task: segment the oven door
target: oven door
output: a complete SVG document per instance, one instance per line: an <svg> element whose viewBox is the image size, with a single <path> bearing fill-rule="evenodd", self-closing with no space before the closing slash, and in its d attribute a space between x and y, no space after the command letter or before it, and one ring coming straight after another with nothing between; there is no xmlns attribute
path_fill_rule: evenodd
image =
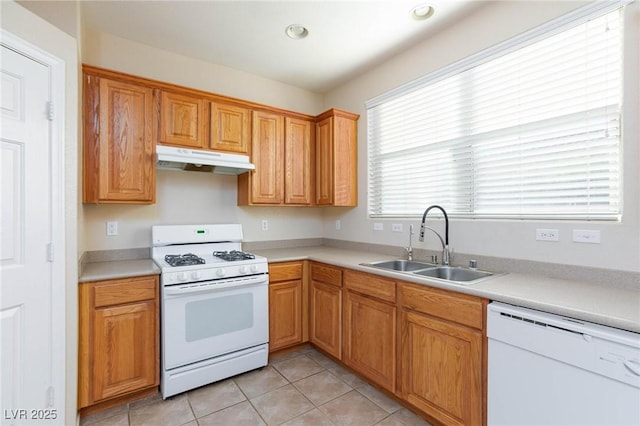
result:
<svg viewBox="0 0 640 426"><path fill-rule="evenodd" d="M222 355L268 342L268 275L166 286L163 288L162 307L162 332L163 366L167 370Z"/></svg>

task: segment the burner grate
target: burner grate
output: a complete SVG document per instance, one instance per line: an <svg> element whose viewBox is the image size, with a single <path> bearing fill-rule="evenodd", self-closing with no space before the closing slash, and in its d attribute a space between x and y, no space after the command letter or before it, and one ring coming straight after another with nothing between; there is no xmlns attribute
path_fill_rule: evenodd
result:
<svg viewBox="0 0 640 426"><path fill-rule="evenodd" d="M212 255L226 261L235 261L248 260L255 259L255 255L248 253L236 250L229 251L214 251Z"/></svg>
<svg viewBox="0 0 640 426"><path fill-rule="evenodd" d="M165 260L169 265L174 267L179 266L187 266L192 265L205 264L205 260L198 256L194 254L190 253L185 254L171 255L172 254L165 255Z"/></svg>

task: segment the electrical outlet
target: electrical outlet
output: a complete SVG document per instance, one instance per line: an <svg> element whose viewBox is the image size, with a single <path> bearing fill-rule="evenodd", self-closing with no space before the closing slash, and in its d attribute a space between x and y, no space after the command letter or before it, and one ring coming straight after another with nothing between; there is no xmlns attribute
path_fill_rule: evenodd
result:
<svg viewBox="0 0 640 426"><path fill-rule="evenodd" d="M269 227L269 224L267 219L263 219L261 223L261 227L262 231L268 231Z"/></svg>
<svg viewBox="0 0 640 426"><path fill-rule="evenodd" d="M403 224L392 224L392 232L403 232Z"/></svg>
<svg viewBox="0 0 640 426"><path fill-rule="evenodd" d="M600 244L600 230L573 230L573 242L587 243Z"/></svg>
<svg viewBox="0 0 640 426"><path fill-rule="evenodd" d="M536 240L543 241L559 241L559 230L557 229L536 229Z"/></svg>
<svg viewBox="0 0 640 426"><path fill-rule="evenodd" d="M377 222L373 224L373 230L376 231L382 231L384 230L384 226L383 223L381 223Z"/></svg>
<svg viewBox="0 0 640 426"><path fill-rule="evenodd" d="M335 230L341 230L341 222L340 220L336 220L335 223Z"/></svg>
<svg viewBox="0 0 640 426"><path fill-rule="evenodd" d="M118 222L116 221L107 221L106 224L106 235L109 236L117 236L118 234Z"/></svg>

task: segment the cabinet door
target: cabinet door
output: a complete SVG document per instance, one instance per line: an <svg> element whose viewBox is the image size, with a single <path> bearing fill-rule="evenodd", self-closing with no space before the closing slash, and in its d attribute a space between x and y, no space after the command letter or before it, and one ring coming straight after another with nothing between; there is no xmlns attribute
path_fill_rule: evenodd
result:
<svg viewBox="0 0 640 426"><path fill-rule="evenodd" d="M98 403L147 389L151 389L159 384L159 366L158 275L84 283L79 286L79 351L78 374L78 408L85 408Z"/></svg>
<svg viewBox="0 0 640 426"><path fill-rule="evenodd" d="M333 153L334 157L333 172L333 206L357 206L357 126L356 119L339 115L334 118L333 129Z"/></svg>
<svg viewBox="0 0 640 426"><path fill-rule="evenodd" d="M312 280L310 291L310 329L309 331L310 341L317 346L338 359L342 359L342 296L341 288Z"/></svg>
<svg viewBox="0 0 640 426"><path fill-rule="evenodd" d="M313 141L314 139L312 135L313 123L309 121L287 117L285 121L285 173L284 180L285 204L293 204L310 205L312 202L312 192L313 186L312 177Z"/></svg>
<svg viewBox="0 0 640 426"><path fill-rule="evenodd" d="M140 302L97 309L94 314L93 341L93 394L95 402L152 386L155 386L159 368L156 343L157 328L156 317L156 304L154 300Z"/></svg>
<svg viewBox="0 0 640 426"><path fill-rule="evenodd" d="M251 140L251 111L245 108L217 103L210 103L211 119L210 148L214 150L224 151L248 154Z"/></svg>
<svg viewBox="0 0 640 426"><path fill-rule="evenodd" d="M483 425L482 376L482 332L452 323L406 310L402 315L401 369L402 373L401 385L403 398L415 406L444 424L453 425Z"/></svg>
<svg viewBox="0 0 640 426"><path fill-rule="evenodd" d="M394 305L359 295L350 291L346 291L344 303L344 363L389 391L395 392L396 372L396 309Z"/></svg>
<svg viewBox="0 0 640 426"><path fill-rule="evenodd" d="M316 124L316 203L320 205L357 206L357 120L359 116L343 111L332 109L320 115Z"/></svg>
<svg viewBox="0 0 640 426"><path fill-rule="evenodd" d="M251 175L251 202L257 204L281 204L283 200L283 169L284 147L284 116L264 112L254 111L252 123L252 161L256 167L255 171Z"/></svg>
<svg viewBox="0 0 640 426"><path fill-rule="evenodd" d="M302 280L295 280L271 284L269 286L269 347L270 351L303 342L302 331Z"/></svg>
<svg viewBox="0 0 640 426"><path fill-rule="evenodd" d="M153 137L153 91L147 87L87 75L85 90L85 134L84 201L91 203L113 202L118 203L153 203L155 199L155 147Z"/></svg>
<svg viewBox="0 0 640 426"><path fill-rule="evenodd" d="M329 205L333 204L333 194L334 168L333 158L334 154L333 145L333 116L320 121L316 125L316 205Z"/></svg>
<svg viewBox="0 0 640 426"><path fill-rule="evenodd" d="M159 142L165 144L195 148L202 148L206 146L205 140L206 130L205 102L203 99L183 94L161 91L160 96L160 129Z"/></svg>

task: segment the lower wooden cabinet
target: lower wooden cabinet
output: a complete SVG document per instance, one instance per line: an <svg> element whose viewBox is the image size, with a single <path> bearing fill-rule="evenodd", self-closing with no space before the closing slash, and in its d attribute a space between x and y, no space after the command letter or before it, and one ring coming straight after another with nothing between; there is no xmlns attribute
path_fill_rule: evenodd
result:
<svg viewBox="0 0 640 426"><path fill-rule="evenodd" d="M312 343L337 359L342 359L342 269L319 263L311 263L310 268L310 295L309 299L310 309L309 338Z"/></svg>
<svg viewBox="0 0 640 426"><path fill-rule="evenodd" d="M479 425L486 424L484 396L486 391L483 370L486 361L484 357L486 337L483 329L486 301L479 298L412 284L402 284L401 289L403 308L400 315L401 331L401 354L400 358L401 384L401 397L431 417L446 425Z"/></svg>
<svg viewBox="0 0 640 426"><path fill-rule="evenodd" d="M395 392L396 382L396 323L397 311L395 303L396 298L394 281L373 275L350 271L345 271L344 276L344 347L343 359L346 364L372 381L390 392Z"/></svg>
<svg viewBox="0 0 640 426"><path fill-rule="evenodd" d="M158 297L159 285L158 275L84 283L80 285L79 294L80 320L79 353L79 409L147 389L157 387L159 383L159 301Z"/></svg>
<svg viewBox="0 0 640 426"><path fill-rule="evenodd" d="M290 346L304 342L303 332L303 262L283 262L269 265L270 278L269 291L269 351L273 351Z"/></svg>
<svg viewBox="0 0 640 426"><path fill-rule="evenodd" d="M313 345L337 359L372 383L408 403L435 423L450 425L486 425L486 307L489 300L455 292L402 281L313 261L308 264L308 338ZM278 349L306 341L304 311L307 303L303 262L286 262L278 264L270 264L270 349Z"/></svg>

